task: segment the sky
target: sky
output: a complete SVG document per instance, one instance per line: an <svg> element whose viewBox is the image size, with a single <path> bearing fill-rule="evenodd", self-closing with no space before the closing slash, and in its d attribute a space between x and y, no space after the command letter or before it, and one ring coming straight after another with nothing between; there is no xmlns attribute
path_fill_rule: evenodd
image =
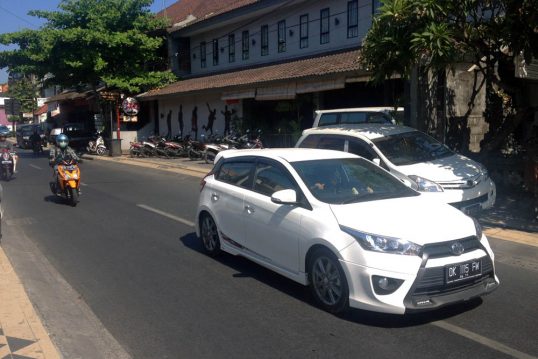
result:
<svg viewBox="0 0 538 359"><path fill-rule="evenodd" d="M48 10L55 11L61 0L0 0L0 33L16 32L25 28L37 30L43 23L42 19L27 15L28 11L33 10ZM170 5L176 2L176 0L155 0L150 8L151 12L157 12ZM7 82L8 75L5 69L0 69L0 84ZM0 51L7 49L0 44Z"/></svg>

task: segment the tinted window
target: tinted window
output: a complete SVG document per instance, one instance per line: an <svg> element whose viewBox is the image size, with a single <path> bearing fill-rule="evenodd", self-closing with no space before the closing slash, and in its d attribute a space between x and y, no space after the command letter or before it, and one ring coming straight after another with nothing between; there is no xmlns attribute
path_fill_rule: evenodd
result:
<svg viewBox="0 0 538 359"><path fill-rule="evenodd" d="M342 204L375 200L420 195L409 188L400 181L369 161L358 158L345 158L341 159L313 160L291 163L314 197L321 201L332 204Z"/></svg>
<svg viewBox="0 0 538 359"><path fill-rule="evenodd" d="M372 159L378 157L374 151L372 150L368 144L361 140L350 138L348 144L348 152L358 155L365 158L369 160L374 160Z"/></svg>
<svg viewBox="0 0 538 359"><path fill-rule="evenodd" d="M249 188L250 186L249 180L253 164L254 163L248 162L224 162L215 177L217 180L242 187Z"/></svg>
<svg viewBox="0 0 538 359"><path fill-rule="evenodd" d="M433 160L439 158L445 157L453 155L453 152L444 145L433 138L419 131L413 131L380 138L373 141L383 154L395 165L406 165Z"/></svg>
<svg viewBox="0 0 538 359"><path fill-rule="evenodd" d="M322 114L319 121L318 126L325 126L330 125L337 124L338 116L338 114L336 113L329 113L325 114Z"/></svg>
<svg viewBox="0 0 538 359"><path fill-rule="evenodd" d="M345 137L336 135L331 135L313 134L308 136L300 143L298 147L303 148L309 148L330 149L335 150L344 151Z"/></svg>
<svg viewBox="0 0 538 359"><path fill-rule="evenodd" d="M288 175L286 171L270 164L263 163L259 163L256 168L254 179L254 191L270 196L275 192L286 189L295 189L295 185Z"/></svg>

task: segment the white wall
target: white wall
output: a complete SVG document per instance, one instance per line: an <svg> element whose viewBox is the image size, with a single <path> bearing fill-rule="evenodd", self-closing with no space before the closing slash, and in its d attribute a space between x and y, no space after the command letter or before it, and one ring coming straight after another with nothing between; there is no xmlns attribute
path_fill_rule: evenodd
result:
<svg viewBox="0 0 538 359"><path fill-rule="evenodd" d="M167 136L167 116L170 110L172 111L171 122L172 136L179 134L179 125L178 118L179 106L182 105L184 127L183 132L183 136L190 134L194 138L194 133L191 134L192 122L192 111L196 105L198 109L198 140L201 134L210 134L210 132L204 130L202 126L207 126L209 111L206 104L206 101L212 109L217 109L216 118L213 127L213 133L222 135L224 132L224 117L221 111L224 111L226 103L218 96L214 94L207 95L191 96L186 96L163 100L159 100L159 123L160 135ZM235 110L235 115L242 118L242 107L240 102L236 104L228 104L228 110ZM161 113L164 116L161 118Z"/></svg>
<svg viewBox="0 0 538 359"><path fill-rule="evenodd" d="M358 4L359 20L359 37L347 38L347 0L315 0L305 2L298 6L277 11L264 15L244 26L235 23L214 31L191 37L191 68L193 76L211 72L222 71L294 58L320 54L360 46L363 39L371 24L372 12L372 0L359 0ZM330 8L330 42L320 45L320 10L324 8ZM300 16L304 14L309 14L309 43L307 48L300 49ZM286 20L286 52L278 53L278 30L277 23L282 20ZM261 57L261 40L260 31L262 25L269 25L269 54ZM242 60L242 34L243 30L248 30L250 35L248 60ZM228 35L232 31L235 35L235 62L229 64L228 55ZM215 37L219 39L219 65L213 66L212 41ZM201 68L200 51L199 45L202 41L206 41L206 68ZM339 24L335 25L335 18L338 19ZM290 38L290 29L294 31ZM256 43L252 46L252 38ZM221 47L224 51L220 52Z"/></svg>

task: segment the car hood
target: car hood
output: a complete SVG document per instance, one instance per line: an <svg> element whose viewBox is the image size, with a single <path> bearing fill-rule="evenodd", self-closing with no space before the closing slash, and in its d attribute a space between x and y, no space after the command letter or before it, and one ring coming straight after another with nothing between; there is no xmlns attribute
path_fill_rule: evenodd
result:
<svg viewBox="0 0 538 359"><path fill-rule="evenodd" d="M407 197L340 205L330 205L333 212L339 224L363 232L385 236L405 239L420 245L457 239L475 235L476 231L473 220L457 209L449 205L423 197Z"/></svg>
<svg viewBox="0 0 538 359"><path fill-rule="evenodd" d="M485 172L485 168L480 164L464 156L455 154L451 156L430 161L413 164L412 165L398 166L398 170L406 175L417 175L426 179L438 182L445 182L466 180L471 179L484 172Z"/></svg>

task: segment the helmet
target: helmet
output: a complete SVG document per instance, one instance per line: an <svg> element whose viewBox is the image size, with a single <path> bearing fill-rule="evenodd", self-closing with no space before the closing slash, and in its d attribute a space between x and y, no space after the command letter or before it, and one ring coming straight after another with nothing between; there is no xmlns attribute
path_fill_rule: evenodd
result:
<svg viewBox="0 0 538 359"><path fill-rule="evenodd" d="M69 141L68 137L64 134L59 134L56 138L56 142L57 146L63 149L65 149L68 145Z"/></svg>

